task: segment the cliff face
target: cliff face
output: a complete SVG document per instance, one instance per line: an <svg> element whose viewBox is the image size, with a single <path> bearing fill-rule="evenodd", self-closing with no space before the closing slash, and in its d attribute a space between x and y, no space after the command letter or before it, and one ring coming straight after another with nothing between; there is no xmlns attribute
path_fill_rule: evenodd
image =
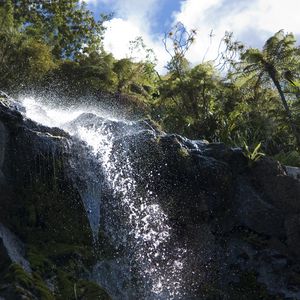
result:
<svg viewBox="0 0 300 300"><path fill-rule="evenodd" d="M71 164L70 156L79 160L83 160L82 156L86 151L86 146L78 141L73 142L68 134L57 128L49 128L41 126L25 118L16 110L12 101L2 97L0 105L0 173L1 177L0 186L0 211L1 233L0 237L2 248L0 259L0 280L1 284L0 295L6 299L75 299L75 292L78 299L97 299L98 295L105 299L109 299L108 295L97 285L87 280L89 275L88 269L96 260L93 244L93 236L84 205L84 201L80 193L84 188L80 186L82 181ZM10 255L11 251L18 254L19 259L14 255ZM15 245L6 241L13 238Z"/></svg>
<svg viewBox="0 0 300 300"><path fill-rule="evenodd" d="M105 120L93 114L84 114L65 126L69 133L57 128L45 127L25 118L21 113L25 108L3 95L0 99L0 295L6 299L110 299L174 299L300 299L300 181L286 175L285 168L269 158L264 158L255 163L248 161L239 149L230 149L221 144L210 144L203 141L191 141L177 135L169 135L160 131L149 121L130 123ZM83 128L87 130L101 129L105 134L97 139L107 138L96 151L78 137L69 134Z"/></svg>

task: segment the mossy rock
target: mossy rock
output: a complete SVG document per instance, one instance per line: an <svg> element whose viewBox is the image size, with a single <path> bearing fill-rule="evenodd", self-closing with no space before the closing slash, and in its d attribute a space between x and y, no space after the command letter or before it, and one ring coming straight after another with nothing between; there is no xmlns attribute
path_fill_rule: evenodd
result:
<svg viewBox="0 0 300 300"><path fill-rule="evenodd" d="M92 282L84 280L77 280L70 274L62 271L58 271L57 281L59 292L57 296L57 300L66 300L64 299L73 300L81 299L84 300L97 300L95 299L104 300L111 300L110 296L106 292L105 290L100 287L96 284Z"/></svg>
<svg viewBox="0 0 300 300"><path fill-rule="evenodd" d="M55 268L55 267L54 263L50 260L43 254L40 252L34 247L29 247L28 251L27 252L27 257L31 267L33 271L37 272L43 276L44 275L51 275L51 274Z"/></svg>
<svg viewBox="0 0 300 300"><path fill-rule="evenodd" d="M39 242L47 243L51 241L74 244L91 245L93 241L92 234L89 223L79 191L70 175L69 159L71 154L66 146L69 136L59 129L44 127L29 120L15 119L11 114L20 115L14 111L4 115L3 122L8 136L6 145L5 158L2 170L9 183L1 188L0 215L1 222L18 235L23 242L33 244Z"/></svg>
<svg viewBox="0 0 300 300"><path fill-rule="evenodd" d="M17 181L15 195L9 199L10 203L1 203L6 209L2 219L7 220L9 227L21 237L21 239L30 244L39 243L48 243L52 241L60 243L64 243L88 245L92 245L92 234L82 201L78 192L73 186L72 182L68 179L64 173L64 167L59 164L59 156L55 159L50 155L47 157L41 154L39 157L31 158L27 157L26 163L31 169L24 169L25 174L13 174ZM14 169L22 168L17 163ZM27 181L21 181L21 178L26 178Z"/></svg>
<svg viewBox="0 0 300 300"><path fill-rule="evenodd" d="M31 274L25 272L23 268L19 265L14 263L9 268L4 278L4 282L2 284L2 288L0 288L0 295L5 295L5 299L31 299L52 300L56 300L53 294L46 285L43 280L38 274L34 272Z"/></svg>
<svg viewBox="0 0 300 300"><path fill-rule="evenodd" d="M240 277L240 281L231 285L229 289L229 295L230 295L228 299L235 300L285 300L281 296L275 295L271 295L268 291L265 285L257 281L257 275L253 272L250 271L241 273Z"/></svg>
<svg viewBox="0 0 300 300"><path fill-rule="evenodd" d="M78 297L79 299L88 300L98 299L101 300L111 300L111 298L106 292L106 291L101 288L96 284L92 282L83 280L80 280L77 285L76 288L78 291Z"/></svg>
<svg viewBox="0 0 300 300"><path fill-rule="evenodd" d="M211 284L207 284L202 287L204 300L283 300L285 299L278 295L273 295L269 293L264 284L257 281L257 277L255 272L250 271L240 272L240 277L239 282L229 284L228 286L222 289L218 285Z"/></svg>
<svg viewBox="0 0 300 300"><path fill-rule="evenodd" d="M3 281L0 285L0 296L4 296L7 300L23 299L54 300L54 299L61 300L93 300L97 299L104 300L111 300L111 299L107 292L95 283L90 281L76 278L73 274L59 269L56 270L57 273L52 277L52 281L54 282L53 291L47 286L44 279L40 276L38 272L34 272L30 274L24 271L22 267L17 264L11 264L4 277Z"/></svg>

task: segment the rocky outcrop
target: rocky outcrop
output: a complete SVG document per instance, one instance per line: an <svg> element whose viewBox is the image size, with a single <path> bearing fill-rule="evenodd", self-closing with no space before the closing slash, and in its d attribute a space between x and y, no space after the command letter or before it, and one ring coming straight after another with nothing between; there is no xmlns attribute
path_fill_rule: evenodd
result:
<svg viewBox="0 0 300 300"><path fill-rule="evenodd" d="M84 164L88 159L82 158L87 150L86 146L78 141L74 142L68 134L57 128L49 128L41 126L22 116L20 112L21 106L2 94L0 101L0 219L2 224L0 228L1 269L0 274L0 295L6 299L76 299L95 299L100 296L102 300L110 298L102 288L89 281L89 270L97 259L93 246L93 236L85 206L85 202L81 195L86 189L79 173L75 172L70 158L71 154ZM22 256L18 250L22 248Z"/></svg>
<svg viewBox="0 0 300 300"><path fill-rule="evenodd" d="M94 115L83 114L75 121L68 124L70 131L84 124L87 128L102 127L115 134L110 154L118 159L114 168L106 168L107 176L121 169L130 161L131 182L121 181L126 186L135 185L135 190L129 188L127 196L136 196L136 206L130 208L134 211L138 207L145 209L139 201L151 192L150 205L159 205L164 213L158 216L166 219L168 229L171 233L168 242L164 246L164 252L170 254L169 260L156 260L157 264L169 264L171 259L175 261L180 257L184 263L181 281L181 295L171 299L300 299L300 181L287 175L285 169L275 161L265 157L251 165L240 149L231 149L222 144L188 140L180 136L163 133L149 121L141 121L134 124L134 131L131 123L104 120ZM118 201L122 191L115 192L105 183L103 170L89 147L83 142L60 129L45 127L25 118L20 112L23 108L3 96L0 102L0 221L6 229L0 230L0 297L7 299L109 299L108 294L98 285L90 281L91 277L104 285L114 299L126 299L124 290L130 290L131 299L150 299L135 288L141 279L131 274L136 266L128 267L126 257L138 249L131 248L133 236L126 239L123 233L129 225L129 216ZM98 201L101 196L101 216L91 212L99 210ZM100 186L102 192L98 194L94 191ZM120 232L114 236L112 227ZM8 236L12 237L16 243L10 243ZM174 252L174 248L186 250ZM9 254L12 247L15 255Z"/></svg>
<svg viewBox="0 0 300 300"><path fill-rule="evenodd" d="M22 242L11 232L0 223L0 244L2 254L1 257L5 258L1 264L2 265L3 265L7 262L16 263L20 265L26 272L30 273L32 272L30 266L29 262L24 258L25 252L25 248ZM4 269L5 267L1 268Z"/></svg>
<svg viewBox="0 0 300 300"><path fill-rule="evenodd" d="M136 168L145 171L141 177L148 183L159 197L160 203L168 213L177 232L177 239L181 241L181 245L189 245L191 255L186 260L194 276L187 275L188 289L195 287L191 294L187 291L187 299L268 299L300 299L299 267L300 239L299 231L300 183L297 179L287 176L284 169L279 163L268 158L263 158L255 164L249 164L240 149L230 149L221 144L209 144L198 141L192 142L177 135L165 135L144 144L134 143Z"/></svg>

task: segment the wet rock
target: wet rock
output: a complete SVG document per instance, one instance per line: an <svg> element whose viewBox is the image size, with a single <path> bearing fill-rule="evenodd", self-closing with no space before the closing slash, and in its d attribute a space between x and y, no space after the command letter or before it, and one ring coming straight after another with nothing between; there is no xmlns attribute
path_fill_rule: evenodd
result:
<svg viewBox="0 0 300 300"><path fill-rule="evenodd" d="M287 175L288 175L296 179L300 180L300 168L296 167L287 166L283 167L285 168Z"/></svg>
<svg viewBox="0 0 300 300"><path fill-rule="evenodd" d="M289 248L293 253L299 260L300 246L300 214L296 214L294 215L288 216L285 221L285 225L287 238L287 244Z"/></svg>
<svg viewBox="0 0 300 300"><path fill-rule="evenodd" d="M32 271L32 275L23 274L18 266L13 266L6 275L14 283L23 278L30 288L19 285L32 299L39 298L42 292L36 288L42 284L44 293L52 295L58 290L62 299L69 299L75 288L82 298L88 290L91 298L102 293L92 284L82 281L83 277L90 278L89 269L97 273L93 278L103 283L108 291L118 300L132 294L132 300L142 298L137 282L142 278L130 277L137 267L129 265L138 249L132 247L134 238L143 245L149 268L152 273L147 236L148 225L145 205L153 209L158 206L163 210L157 215L152 216L151 223L165 217L165 230L172 233L162 248L170 257L154 260L165 272L180 257L184 263L182 295L187 299L278 299L299 298L300 292L299 274L300 266L300 181L285 174L286 170L278 163L268 158L264 158L250 165L240 148L230 149L223 144L189 140L181 136L162 132L149 120L133 122L108 120L95 114L83 114L65 126L72 132L81 127L97 132L101 129L114 137L107 150L106 165L114 161L114 168L106 168L107 175L121 185L121 189L114 191L106 181L97 150L98 144L89 146L58 128L48 128L25 118L20 114L20 107L1 95L0 108L0 221L14 233L9 234L0 228L0 264L7 268L13 261ZM17 234L27 250L25 254L12 239L3 238ZM121 198L125 194L125 202L131 197L136 197L134 205L122 207ZM127 233L143 224L144 228L135 230L136 237ZM9 285L5 295L14 294L12 285ZM144 212L134 219L138 207ZM51 290L46 287L46 282L51 282ZM30 262L29 267L21 257ZM110 297L103 291L103 297ZM8 249L17 250L13 254Z"/></svg>
<svg viewBox="0 0 300 300"><path fill-rule="evenodd" d="M0 235L1 253L0 257L4 258L6 262L10 261L9 265L10 263L16 263L23 267L23 269L27 272L31 273L31 270L29 262L24 258L25 256L25 247L23 243L8 229L2 224L0 222Z"/></svg>
<svg viewBox="0 0 300 300"><path fill-rule="evenodd" d="M89 165L91 171L93 162L86 154L89 150L87 145L77 140L59 128L48 128L23 117L20 112L21 106L13 103L8 99L0 100L0 176L0 221L4 224L0 226L0 264L4 267L0 271L0 295L7 299L71 299L74 295L74 283L79 285L78 297L88 299L95 299L100 295L109 300L108 295L96 284L89 282L82 282L83 278L88 277L89 269L94 261L92 224L86 211L90 199L85 199L84 194L88 187L83 180L79 165ZM51 290L46 286L50 275L55 288ZM76 165L72 164L71 157L77 157ZM94 172L94 181L98 180L98 173ZM63 279L60 275L63 270L66 274Z"/></svg>
<svg viewBox="0 0 300 300"><path fill-rule="evenodd" d="M4 175L2 170L5 157L6 143L7 137L7 133L5 128L2 122L0 122L0 185L2 185L6 182L5 181Z"/></svg>
<svg viewBox="0 0 300 300"><path fill-rule="evenodd" d="M289 214L300 213L300 203L299 199L300 191L300 186L299 181L293 178L285 175L284 167L277 162L269 158L264 158L251 170L252 174L253 181L258 191L263 194L265 199L272 205L273 205L284 213Z"/></svg>
<svg viewBox="0 0 300 300"><path fill-rule="evenodd" d="M238 223L256 232L279 238L285 238L284 215L281 210L278 209L274 206L262 199L260 195L250 186L244 177L236 182L236 190L234 210L236 211L236 216L238 220Z"/></svg>

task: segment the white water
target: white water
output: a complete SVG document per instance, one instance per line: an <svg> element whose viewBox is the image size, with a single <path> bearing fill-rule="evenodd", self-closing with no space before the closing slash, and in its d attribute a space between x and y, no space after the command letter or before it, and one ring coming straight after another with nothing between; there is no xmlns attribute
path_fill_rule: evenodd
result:
<svg viewBox="0 0 300 300"><path fill-rule="evenodd" d="M130 247L130 259L133 263L134 268L136 268L146 290L143 299L182 299L182 273L184 269L184 263L185 249L172 249L171 259L168 248L172 233L172 229L168 224L168 218L159 205L157 197L147 186L143 186L143 194L140 193L138 184L135 179L134 169L131 161L129 148L126 139L138 133L140 129L135 123L112 118L102 111L90 111L86 108L67 110L51 108L41 104L32 98L26 98L22 100L26 110L26 117L49 127L59 127L87 143L91 148L92 153L105 173L105 178L113 194L113 199L118 199L118 203L111 203L112 208L121 210L126 222L126 230L116 233L112 219L111 236L116 245L122 244L126 247ZM95 238L99 230L101 201L101 184L97 187L97 183L92 182L82 194L85 206ZM92 113L100 119L89 123L89 116L79 122L75 121L82 113ZM115 298L122 299L128 298L123 295ZM117 130L111 125L117 123Z"/></svg>

